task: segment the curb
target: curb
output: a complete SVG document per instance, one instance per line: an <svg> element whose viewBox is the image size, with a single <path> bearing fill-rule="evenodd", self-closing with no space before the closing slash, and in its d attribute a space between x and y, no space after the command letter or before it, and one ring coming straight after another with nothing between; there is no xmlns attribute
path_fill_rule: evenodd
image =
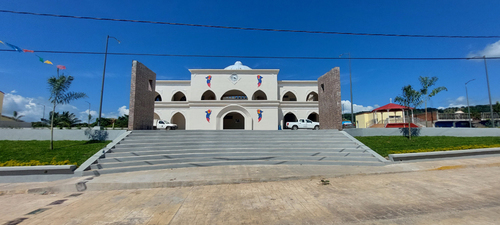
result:
<svg viewBox="0 0 500 225"><path fill-rule="evenodd" d="M29 166L7 167L0 167L0 176L6 176L27 175L38 175L61 174L73 174L73 170L77 167L74 165L45 165L43 166Z"/></svg>
<svg viewBox="0 0 500 225"><path fill-rule="evenodd" d="M483 155L496 154L500 154L500 148L488 148L486 149L481 149L459 150L444 151L430 152L415 153L393 154L389 154L389 158L392 162L399 161L405 161L418 160L429 159L450 158L455 157L474 156Z"/></svg>

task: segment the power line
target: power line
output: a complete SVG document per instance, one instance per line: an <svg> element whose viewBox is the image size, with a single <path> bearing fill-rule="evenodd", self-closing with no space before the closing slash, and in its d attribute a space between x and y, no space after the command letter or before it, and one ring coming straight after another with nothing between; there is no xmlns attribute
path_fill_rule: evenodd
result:
<svg viewBox="0 0 500 225"><path fill-rule="evenodd" d="M296 59L319 60L348 60L349 58L330 57L298 56L265 56L231 55L209 55L187 54L167 54L145 53L112 53L108 52L108 55L138 56L148 56L171 57L191 57L214 58L256 58L279 59ZM479 58L469 57L352 57L351 60L465 60L478 59L483 60L483 57ZM68 54L77 54L98 55L102 55L106 53L102 52L75 51L63 51L43 50L39 51L35 50L34 52L41 53ZM0 52L18 52L14 50L0 49ZM486 59L500 59L500 57L486 57Z"/></svg>
<svg viewBox="0 0 500 225"><path fill-rule="evenodd" d="M157 24L166 25L187 26L196 27L213 28L224 29L241 30L258 31L279 32L300 33L323 34L349 35L366 36L374 36L397 37L409 37L432 38L500 38L500 35L485 35L487 36L479 35L433 35L411 34L395 34L373 33L363 33L347 32L325 31L292 30L286 29L259 28L243 27L227 26L213 25L193 24L183 23L163 22L159 21L137 20L123 19L103 18L82 16L64 15L54 14L40 13L28 12L5 10L0 10L0 12L7 13L42 16L57 17L78 19L95 20L111 21L120 22L129 22L138 23Z"/></svg>

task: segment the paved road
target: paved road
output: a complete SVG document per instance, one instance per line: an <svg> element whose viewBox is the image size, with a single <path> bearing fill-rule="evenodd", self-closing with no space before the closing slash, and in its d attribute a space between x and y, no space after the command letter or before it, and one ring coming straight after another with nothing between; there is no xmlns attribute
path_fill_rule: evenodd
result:
<svg viewBox="0 0 500 225"><path fill-rule="evenodd" d="M483 164L476 164L472 166L450 166L440 167L436 169L413 172L361 175L329 178L330 185L322 185L319 179L308 179L257 183L229 184L168 188L100 191L87 191L78 196L69 196L74 193L38 194L6 194L0 197L0 225L23 221L19 224L497 224L500 219L500 172L499 157L483 158ZM434 162L423 162L427 164Z"/></svg>

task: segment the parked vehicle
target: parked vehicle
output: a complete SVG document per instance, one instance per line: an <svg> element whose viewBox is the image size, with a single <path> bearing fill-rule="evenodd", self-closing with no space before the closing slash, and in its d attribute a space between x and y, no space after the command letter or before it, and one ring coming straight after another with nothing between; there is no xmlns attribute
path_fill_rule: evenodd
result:
<svg viewBox="0 0 500 225"><path fill-rule="evenodd" d="M302 129L310 129L319 130L319 124L318 122L314 122L308 119L299 119L298 122L288 122L286 123L286 127L293 130Z"/></svg>
<svg viewBox="0 0 500 225"><path fill-rule="evenodd" d="M356 126L349 121L342 121L342 127L343 129L352 128L356 128Z"/></svg>
<svg viewBox="0 0 500 225"><path fill-rule="evenodd" d="M155 124L154 125L154 129L160 129L173 130L177 129L177 125L164 120L157 120Z"/></svg>

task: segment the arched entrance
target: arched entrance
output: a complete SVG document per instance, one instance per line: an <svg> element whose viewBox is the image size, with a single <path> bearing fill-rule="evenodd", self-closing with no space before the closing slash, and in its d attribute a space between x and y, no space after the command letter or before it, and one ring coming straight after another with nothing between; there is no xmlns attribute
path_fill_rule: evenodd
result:
<svg viewBox="0 0 500 225"><path fill-rule="evenodd" d="M286 127L286 123L289 122L296 122L298 121L296 116L292 113L290 112L286 114L285 115L283 119L283 129L290 129Z"/></svg>
<svg viewBox="0 0 500 225"><path fill-rule="evenodd" d="M177 125L178 126L177 129L181 130L185 130L186 128L186 122L185 118L183 114L179 112L177 112L177 113L173 115L171 120L170 122Z"/></svg>
<svg viewBox="0 0 500 225"><path fill-rule="evenodd" d="M309 114L308 118L306 118L314 122L319 122L319 115L317 113L313 112L314 113Z"/></svg>
<svg viewBox="0 0 500 225"><path fill-rule="evenodd" d="M243 128L240 129L251 130L253 130L253 119L251 115L248 111L248 110L241 106L242 105L234 104L230 104L219 111L216 116L216 130L220 130L225 129L224 126L224 119L227 115L232 113L236 113L240 115L244 118L243 121L240 117L239 123L243 123ZM233 119L238 118L233 115Z"/></svg>
<svg viewBox="0 0 500 225"><path fill-rule="evenodd" d="M223 129L245 129L245 120L244 116L237 112L233 112L226 114L223 119Z"/></svg>

